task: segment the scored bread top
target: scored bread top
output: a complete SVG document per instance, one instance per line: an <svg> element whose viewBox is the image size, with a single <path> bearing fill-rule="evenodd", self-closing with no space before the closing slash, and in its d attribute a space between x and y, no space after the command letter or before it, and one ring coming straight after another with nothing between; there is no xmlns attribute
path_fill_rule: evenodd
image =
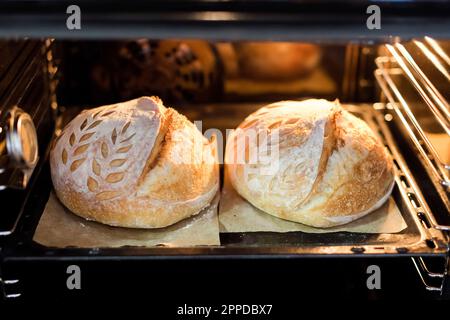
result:
<svg viewBox="0 0 450 320"><path fill-rule="evenodd" d="M218 189L218 177L215 147L196 128L192 123L173 109L164 107L160 99L153 97L143 97L138 99L83 111L66 126L54 144L50 159L53 183L59 199L72 211L86 218L117 226L152 228L170 225L199 211L208 204ZM203 178L194 180L198 175Z"/></svg>
<svg viewBox="0 0 450 320"><path fill-rule="evenodd" d="M253 163L248 166L241 167L242 173L239 179L243 178L249 189L262 194L269 193L273 201L286 203L287 206L295 207L301 204L310 193L319 173L319 166L323 145L323 140L325 125L332 109L334 108L333 104L318 100L314 108L306 108L302 106L306 103L291 101L285 101L274 103L260 109L246 118L244 122L237 128L243 130L242 134L236 134L232 136L233 141L229 140L230 148L226 151L230 158L232 150L231 146L235 147L234 159L243 153L247 155L256 150L248 150L255 147L248 140L244 141L249 131L258 132L268 132L267 140L271 148L272 155L277 156L273 153L276 149L279 153L276 159L278 168L271 174L264 175L259 170L262 162ZM258 158L264 153L265 149L258 149ZM277 134L277 139L273 136Z"/></svg>
<svg viewBox="0 0 450 320"><path fill-rule="evenodd" d="M392 163L384 147L365 122L344 110L337 101L331 102L324 100L311 99L303 101L282 101L263 107L245 119L238 129L231 134L227 144L226 157L228 175L233 185L240 194L254 205L270 214L286 219L318 227L329 227L349 222L374 210L382 204L393 187ZM259 159L252 162L250 154L255 145L238 142L247 139L249 130L260 132L267 132L270 152L272 157L270 161L271 172L261 170L268 165ZM247 162L241 163L235 159L240 154L246 154ZM258 148L258 156L264 156L265 150ZM271 140L272 135L278 138Z"/></svg>
<svg viewBox="0 0 450 320"><path fill-rule="evenodd" d="M58 178L55 182L56 187L69 184L78 191L86 194L86 200L94 201L111 199L120 195L123 190L130 190L134 188L142 173L154 146L164 120L165 107L150 99L142 99L108 106L85 110L70 122L59 137L53 150L53 167Z"/></svg>

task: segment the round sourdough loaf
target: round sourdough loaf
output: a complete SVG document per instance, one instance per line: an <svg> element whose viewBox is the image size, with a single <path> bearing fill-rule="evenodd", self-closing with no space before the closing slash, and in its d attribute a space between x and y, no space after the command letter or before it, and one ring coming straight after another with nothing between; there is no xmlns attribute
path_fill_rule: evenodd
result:
<svg viewBox="0 0 450 320"><path fill-rule="evenodd" d="M330 227L345 224L363 216L380 207L387 199L392 191L393 183L392 162L384 146L377 138L366 123L343 109L338 102L312 99L303 101L282 101L264 107L247 117L229 137L226 152L227 175L237 192L256 207L274 216L316 227ZM251 144L252 138L258 137L256 143Z"/></svg>
<svg viewBox="0 0 450 320"><path fill-rule="evenodd" d="M77 215L109 225L136 228L155 228L168 226L197 213L209 204L218 190L219 182L216 143L208 141L190 121L173 109L164 107L160 99L153 97L142 97L130 101L83 111L68 124L55 142L51 151L50 160L52 181L57 195L61 202Z"/></svg>

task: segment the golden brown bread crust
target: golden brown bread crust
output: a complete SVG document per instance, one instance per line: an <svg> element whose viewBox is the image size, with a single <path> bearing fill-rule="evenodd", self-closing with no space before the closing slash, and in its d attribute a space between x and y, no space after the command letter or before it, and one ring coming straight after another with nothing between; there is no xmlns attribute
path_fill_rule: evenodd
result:
<svg viewBox="0 0 450 320"><path fill-rule="evenodd" d="M168 226L197 213L209 204L218 190L218 164L216 160L216 149L214 143L206 140L193 124L175 110L163 106L160 100L152 97L143 97L116 105L97 108L82 112L64 130L51 152L50 158L52 178L57 196L70 210L84 218L115 226L138 228L156 228ZM92 131L85 130L96 122L101 121ZM75 152L87 143L81 152ZM74 167L72 164L82 162Z"/></svg>
<svg viewBox="0 0 450 320"><path fill-rule="evenodd" d="M236 148L236 134L231 134L226 153L228 175L235 189L245 198L255 206L268 213L281 218L298 222L316 227L330 227L347 223L365 215L382 205L390 194L393 184L392 162L384 147L364 121L343 110L337 102L333 103L322 100L310 100L300 102L284 101L261 109L248 117L239 127L245 130L252 128L258 130L266 130L277 125L279 136L278 150L279 154L277 170L269 175L258 175L255 170L262 167L262 163L250 164L237 164L230 156L231 150ZM249 153L248 144L244 152ZM253 167L252 173L245 172Z"/></svg>

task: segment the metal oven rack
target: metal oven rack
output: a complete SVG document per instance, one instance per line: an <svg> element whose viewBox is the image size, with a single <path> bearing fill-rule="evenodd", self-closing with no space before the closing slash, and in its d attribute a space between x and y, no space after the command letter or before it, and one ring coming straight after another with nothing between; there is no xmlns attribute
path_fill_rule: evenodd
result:
<svg viewBox="0 0 450 320"><path fill-rule="evenodd" d="M377 68L374 73L376 79L388 103L382 106L394 114L419 156L438 193L447 210L446 214L448 215L450 206L449 198L450 192L450 160L442 157L442 152L438 151L436 144L430 137L427 125L420 121L420 111L425 112L432 118L433 123L442 137L441 143L448 143L450 149L450 106L446 94L450 89L450 57L439 42L426 36L423 40L414 40L405 44L399 43L387 44L385 53L376 59ZM443 289L429 284L429 279L445 277L442 273L432 273L421 258L412 258L415 267L427 290L433 291ZM450 231L450 225L437 222L435 216L430 215L430 223L432 228L446 232ZM445 146L443 147L444 152L450 152ZM446 266L448 268L448 255Z"/></svg>
<svg viewBox="0 0 450 320"><path fill-rule="evenodd" d="M427 123L421 122L419 112L425 112L431 120L435 131L439 132L441 138L440 142L446 144L450 147L450 108L447 100L441 93L442 89L438 90L430 78L431 72L429 68L435 68L437 72L447 78L447 84L440 80L439 85L446 85L450 90L450 77L446 70L450 70L450 65L443 65L450 62L448 57L436 41L430 38L425 38L425 42L414 40L411 44L405 45L398 43L386 46L388 54L377 58L375 76L383 93L388 101L387 108L393 112L418 154L435 187L447 209L447 215L450 210L450 160L442 158L443 152L448 153L450 149L445 147L438 151L437 144L431 139ZM438 223L433 216L430 221L434 228L445 231L450 231L450 225ZM422 62L428 59L427 73L421 69L417 61ZM446 57L443 64L438 60L438 56ZM417 56L417 52L422 52L422 56ZM430 50L424 43L429 44Z"/></svg>

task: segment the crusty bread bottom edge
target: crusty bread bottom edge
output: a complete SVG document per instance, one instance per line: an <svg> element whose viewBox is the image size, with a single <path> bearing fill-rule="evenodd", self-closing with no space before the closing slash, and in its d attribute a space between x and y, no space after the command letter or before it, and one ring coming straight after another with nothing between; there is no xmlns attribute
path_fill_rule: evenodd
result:
<svg viewBox="0 0 450 320"><path fill-rule="evenodd" d="M197 198L184 201L183 205L174 206L172 210L160 208L164 215L171 215L163 220L160 219L162 213L150 208L144 212L136 212L132 215L120 215L120 221L111 219L109 214L94 212L82 212L71 205L71 203L66 202L66 207L74 214L89 221L93 221L114 227L120 227L138 229L156 229L168 227L183 220L196 215L209 206L218 192L219 192L219 183L205 193L200 196L205 198L200 205L193 205L197 199ZM63 202L60 197L61 196L55 189L59 201ZM139 224L135 222L139 220Z"/></svg>
<svg viewBox="0 0 450 320"><path fill-rule="evenodd" d="M362 217L378 209L387 201L391 194L395 184L395 180L393 180L385 195L378 200L372 207L367 210L351 215L346 216L322 217L325 219L331 222L336 226L344 225Z"/></svg>
<svg viewBox="0 0 450 320"><path fill-rule="evenodd" d="M370 208L364 211L355 213L350 215L342 216L337 216L333 217L321 215L316 215L314 218L315 223L306 223L299 221L297 216L302 214L297 213L293 213L289 215L285 215L285 217L281 217L278 213L266 211L257 204L247 199L247 201L257 208L265 213L280 219L292 222L303 224L312 227L317 228L321 228L325 229L343 225L347 224L364 216L369 214L374 211L378 209L387 201L391 194L395 184L394 178L386 193Z"/></svg>

